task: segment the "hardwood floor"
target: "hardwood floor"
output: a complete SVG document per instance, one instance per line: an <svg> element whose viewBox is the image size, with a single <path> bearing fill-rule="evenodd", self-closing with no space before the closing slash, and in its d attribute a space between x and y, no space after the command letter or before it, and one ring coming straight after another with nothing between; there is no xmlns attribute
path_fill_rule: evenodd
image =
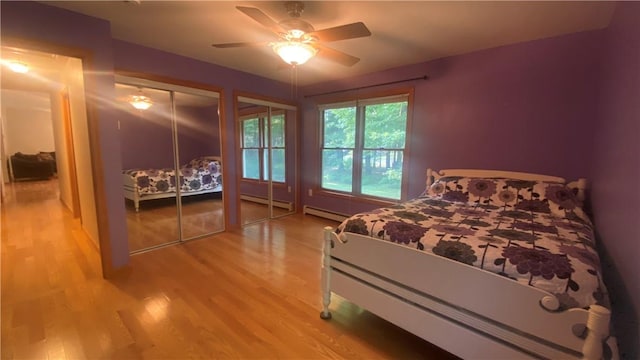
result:
<svg viewBox="0 0 640 360"><path fill-rule="evenodd" d="M263 221L269 217L269 210L268 205L256 203L251 201L241 200L240 205L241 210L240 223L244 225L250 224L256 222ZM273 217L279 217L291 212L287 209L281 208L274 206L273 209Z"/></svg>
<svg viewBox="0 0 640 360"><path fill-rule="evenodd" d="M156 246L178 241L178 231L177 207L174 197L156 200L144 201L137 213L132 202L126 201L127 228L130 251L142 250ZM182 224L183 238L188 239L217 232L224 231L224 224L223 201L220 194L206 194L202 195L184 197L182 205ZM269 215L268 205L242 200L240 204L241 208L241 221L243 225L265 220ZM274 206L274 217L285 215L290 211Z"/></svg>
<svg viewBox="0 0 640 360"><path fill-rule="evenodd" d="M259 358L320 359L453 359L451 355L336 296L332 304L333 320L320 320L320 289L321 229L327 225L336 226L333 222L309 216L297 215L247 226L240 230L132 256L130 270L109 281L101 278L99 256L68 211L61 206L50 185L38 183L20 183L10 189L2 210L1 359L110 359Z"/></svg>
<svg viewBox="0 0 640 360"><path fill-rule="evenodd" d="M178 233L180 230L178 224L177 207L175 197L144 201L137 213L131 201L126 201L127 230L129 241L129 251L141 250L155 246L178 241L179 237ZM182 238L187 239L217 232L224 230L224 220L222 194L218 193L183 197L182 205Z"/></svg>

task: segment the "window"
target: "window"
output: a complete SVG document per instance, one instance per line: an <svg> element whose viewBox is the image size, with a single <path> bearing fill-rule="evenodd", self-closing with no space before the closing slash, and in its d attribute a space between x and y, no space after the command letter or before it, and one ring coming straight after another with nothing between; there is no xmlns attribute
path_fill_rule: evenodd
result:
<svg viewBox="0 0 640 360"><path fill-rule="evenodd" d="M321 182L322 189L352 194L358 196L368 196L400 200L402 195L403 173L403 163L406 146L407 113L409 94L324 105L320 106L322 131Z"/></svg>
<svg viewBox="0 0 640 360"><path fill-rule="evenodd" d="M274 182L285 182L285 119L284 112L273 112L270 121L266 113L256 114L244 117L241 121L242 172L244 179L262 180L265 181L269 178L269 147L271 150L271 177Z"/></svg>

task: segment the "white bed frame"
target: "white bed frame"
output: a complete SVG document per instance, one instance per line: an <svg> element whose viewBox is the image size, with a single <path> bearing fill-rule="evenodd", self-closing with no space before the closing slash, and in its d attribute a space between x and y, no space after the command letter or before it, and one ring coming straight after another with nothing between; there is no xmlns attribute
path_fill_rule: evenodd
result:
<svg viewBox="0 0 640 360"><path fill-rule="evenodd" d="M141 201L157 199L176 197L176 192L146 193L141 194L138 192L138 188L134 181L134 178L127 174L123 174L124 194L125 198L133 201L136 213L139 211L140 203ZM216 188L189 192L180 191L180 196L187 196L203 194L207 193L220 192L222 191L222 185L219 184Z"/></svg>
<svg viewBox="0 0 640 360"><path fill-rule="evenodd" d="M567 359L599 359L603 357L603 343L607 341L613 358L618 359L616 340L609 336L610 310L594 304L587 310L577 308L558 312L559 302L552 294L530 286L526 286L492 273L439 256L353 233L336 234L330 226L324 230L324 246L321 276L323 309L320 315L324 320L332 318L329 309L332 292L356 304L410 332L460 357L467 359L509 359L532 358ZM437 172L429 169L427 173L427 187L440 177L447 176L510 178L526 180L540 180L567 183L563 178L536 174L500 171L454 169ZM578 197L584 200L585 178L568 184L578 190Z"/></svg>

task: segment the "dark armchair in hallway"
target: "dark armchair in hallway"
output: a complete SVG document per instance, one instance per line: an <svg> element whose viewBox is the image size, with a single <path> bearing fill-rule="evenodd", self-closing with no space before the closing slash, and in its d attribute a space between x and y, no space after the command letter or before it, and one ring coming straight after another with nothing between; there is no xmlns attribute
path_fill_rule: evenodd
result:
<svg viewBox="0 0 640 360"><path fill-rule="evenodd" d="M38 179L48 179L54 176L56 172L56 167L55 152L41 152L37 154L25 154L18 152L11 156L10 157L11 167L13 176L13 180Z"/></svg>

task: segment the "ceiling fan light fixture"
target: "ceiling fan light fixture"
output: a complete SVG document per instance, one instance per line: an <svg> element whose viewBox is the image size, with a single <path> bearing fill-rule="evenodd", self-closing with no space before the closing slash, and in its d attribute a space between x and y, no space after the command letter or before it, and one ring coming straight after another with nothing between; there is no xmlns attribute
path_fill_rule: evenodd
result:
<svg viewBox="0 0 640 360"><path fill-rule="evenodd" d="M298 42L293 42L280 42L273 44L273 48L274 52L280 56L282 60L291 65L301 65L307 62L311 58L316 55L317 51L314 47L306 43Z"/></svg>
<svg viewBox="0 0 640 360"><path fill-rule="evenodd" d="M130 100L129 102L135 109L142 110L146 110L150 108L153 104L150 98L147 97L143 95L133 95Z"/></svg>
<svg viewBox="0 0 640 360"><path fill-rule="evenodd" d="M26 73L30 70L29 69L28 65L22 62L17 61L13 61L8 63L8 66L11 71L18 73Z"/></svg>
<svg viewBox="0 0 640 360"><path fill-rule="evenodd" d="M298 29L292 29L288 31L288 35L293 39L300 39L305 35L305 31Z"/></svg>

